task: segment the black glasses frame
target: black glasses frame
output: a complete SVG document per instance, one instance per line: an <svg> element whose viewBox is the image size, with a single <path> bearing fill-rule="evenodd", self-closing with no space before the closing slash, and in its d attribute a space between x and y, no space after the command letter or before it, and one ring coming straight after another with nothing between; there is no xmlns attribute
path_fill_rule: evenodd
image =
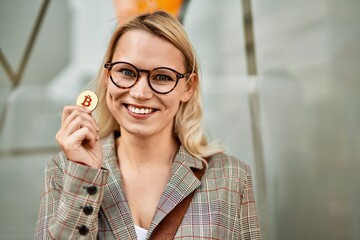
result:
<svg viewBox="0 0 360 240"><path fill-rule="evenodd" d="M155 68L151 70L139 69L137 67L130 63L122 61L117 61L119 62L111 62L113 63L108 62L104 64L104 68L106 68L109 72L110 70L110 78L112 82L116 87L124 89L128 89L134 86L137 82L140 76L141 71L142 72L147 73L147 76L148 84L153 91L160 94L166 94L174 90L178 83L180 78L186 78L184 77L190 74L188 73L180 73L175 70L171 68L165 67L161 67ZM152 72L159 69L166 69L171 71L175 73L176 75L176 80L175 84L172 89L166 92L160 92L153 88L151 84L150 78L151 72ZM118 85L113 79L111 74L111 70L113 66L122 63L127 64L131 66L135 69L137 73L137 77L133 84L131 86L127 87L123 87Z"/></svg>

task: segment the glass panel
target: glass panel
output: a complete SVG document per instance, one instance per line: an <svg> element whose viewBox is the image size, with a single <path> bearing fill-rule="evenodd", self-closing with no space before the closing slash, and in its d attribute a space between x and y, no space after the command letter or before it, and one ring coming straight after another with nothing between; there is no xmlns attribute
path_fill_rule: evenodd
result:
<svg viewBox="0 0 360 240"><path fill-rule="evenodd" d="M360 143L360 84L358 80L360 73L358 65L360 58L360 37L358 24L360 5L358 1L348 1L344 2L332 1L273 1L281 6L275 8L264 2L253 1L256 42L258 62L262 122L268 182L269 203L271 216L270 222L273 228L271 239L360 239L360 210L358 206L360 199L360 177L356 172L360 167L360 152L358 147Z"/></svg>

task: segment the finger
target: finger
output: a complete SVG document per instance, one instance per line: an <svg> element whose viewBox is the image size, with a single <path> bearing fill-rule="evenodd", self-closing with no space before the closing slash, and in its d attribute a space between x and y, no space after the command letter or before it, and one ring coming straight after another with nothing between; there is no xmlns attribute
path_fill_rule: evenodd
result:
<svg viewBox="0 0 360 240"><path fill-rule="evenodd" d="M99 139L97 132L99 129L94 118L92 117L91 112L84 108L76 106L66 106L64 107L63 116L63 121L60 128L55 137L57 141L60 145L63 145L65 141L66 142L67 142L70 135L79 129L83 127L87 127L96 135L96 139Z"/></svg>
<svg viewBox="0 0 360 240"><path fill-rule="evenodd" d="M86 127L87 128L91 130L94 135L98 138L98 128L96 124L95 126L96 123L87 117L81 116L77 116L76 118L68 123L64 124L63 131L66 136L69 136L79 129Z"/></svg>
<svg viewBox="0 0 360 240"><path fill-rule="evenodd" d="M65 138L61 145L65 151L70 151L85 147L90 149L94 147L94 142L96 141L96 137L90 129L86 127L77 130L70 135Z"/></svg>
<svg viewBox="0 0 360 240"><path fill-rule="evenodd" d="M77 118L80 117L84 119L84 121L89 121L98 132L99 130L99 129L96 122L91 113L91 111L86 110L85 112L84 109L86 108L79 108L77 105L76 108L69 108L65 110L63 116L63 120L61 124L61 128L65 129L68 128L68 125Z"/></svg>
<svg viewBox="0 0 360 240"><path fill-rule="evenodd" d="M95 143L97 139L97 137L89 128L85 127L82 128L77 131L81 134L79 134L80 135L82 134L86 136L84 136L84 141L83 139L82 143L85 147L89 147L91 150L95 145Z"/></svg>
<svg viewBox="0 0 360 240"><path fill-rule="evenodd" d="M87 150L87 152L90 156L90 158L88 157L83 158L83 157L80 159L76 159L77 162L81 162L86 164L90 166L94 166L101 167L102 165L102 159L97 158L100 155L95 152L100 150L96 148L96 144L100 144L99 143L95 138L94 140L94 136L90 130L86 128L82 128L77 131L71 136L73 138L69 142L72 146L71 142L77 142L78 145L81 140L81 143L80 143L83 148ZM85 139L82 142L81 139Z"/></svg>
<svg viewBox="0 0 360 240"><path fill-rule="evenodd" d="M65 127L70 121L71 121L76 118L80 116L88 121L93 124L94 127L98 130L99 130L96 122L94 118L91 113L91 111L87 111L85 112L81 109L74 109L70 115L68 116L64 122Z"/></svg>
<svg viewBox="0 0 360 240"><path fill-rule="evenodd" d="M91 111L85 108L77 106L71 105L73 106L65 106L63 110L62 115L61 123L64 123L66 119L68 119L69 116L73 114L77 114L82 113L90 114L91 116Z"/></svg>

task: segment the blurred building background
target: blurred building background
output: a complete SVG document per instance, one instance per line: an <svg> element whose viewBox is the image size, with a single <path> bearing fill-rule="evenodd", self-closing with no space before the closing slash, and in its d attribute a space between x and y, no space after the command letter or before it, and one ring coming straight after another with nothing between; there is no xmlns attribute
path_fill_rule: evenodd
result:
<svg viewBox="0 0 360 240"><path fill-rule="evenodd" d="M194 0L189 2L184 19L184 25L198 53L202 70L202 81L205 121L213 140L221 140L227 152L238 157L252 166L257 200L265 239L275 240L302 239L360 239L360 175L360 66L360 1L356 0L300 0L281 0L251 1L252 6L250 14L244 8L246 0ZM107 42L117 23L112 0L30 0L0 0L0 42L1 56L0 79L0 239L32 239L39 205L45 164L59 150L54 138L60 123L60 114L64 105L73 103L78 93L88 86L100 66ZM248 64L251 59L247 47L254 45L255 74L249 72ZM253 39L247 40L245 34L251 16L252 20Z"/></svg>

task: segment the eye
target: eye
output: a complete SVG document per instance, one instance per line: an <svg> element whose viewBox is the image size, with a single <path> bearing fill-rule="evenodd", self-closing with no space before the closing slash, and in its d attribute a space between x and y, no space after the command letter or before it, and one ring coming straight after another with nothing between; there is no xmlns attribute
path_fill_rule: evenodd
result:
<svg viewBox="0 0 360 240"><path fill-rule="evenodd" d="M122 68L123 69L119 69L118 72L124 76L127 77L135 77L136 75L134 71L130 69Z"/></svg>
<svg viewBox="0 0 360 240"><path fill-rule="evenodd" d="M153 81L166 83L164 82L172 82L176 81L173 79L175 78L171 76L166 74L156 74L152 76L151 75L151 80Z"/></svg>
<svg viewBox="0 0 360 240"><path fill-rule="evenodd" d="M160 81L174 81L174 79L170 76L162 74L157 74L153 79L153 80Z"/></svg>

